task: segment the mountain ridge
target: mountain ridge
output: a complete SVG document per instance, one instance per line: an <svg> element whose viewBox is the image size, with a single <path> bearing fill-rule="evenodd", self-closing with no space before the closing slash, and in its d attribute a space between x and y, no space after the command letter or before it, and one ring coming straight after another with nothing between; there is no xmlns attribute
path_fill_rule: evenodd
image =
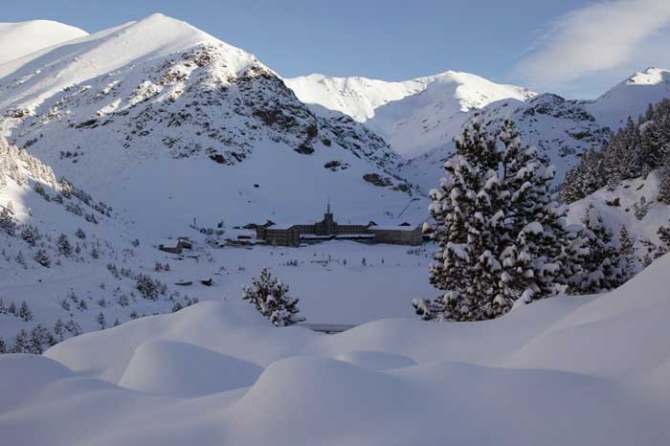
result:
<svg viewBox="0 0 670 446"><path fill-rule="evenodd" d="M331 77L315 74L303 77L284 79L288 86L293 89L300 100L308 104L314 104L349 115L355 120L364 124L387 139L396 152L406 157L421 155L438 146L447 133L461 125L468 111L481 108L498 100L510 98L524 100L536 96L530 90L512 85L496 84L479 76L468 73L453 71L446 71L437 74L399 82L391 82L361 77Z"/></svg>

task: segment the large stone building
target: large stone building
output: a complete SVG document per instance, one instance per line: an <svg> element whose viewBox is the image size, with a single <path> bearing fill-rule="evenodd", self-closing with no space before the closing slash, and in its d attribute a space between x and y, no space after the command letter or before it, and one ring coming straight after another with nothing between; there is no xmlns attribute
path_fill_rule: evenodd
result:
<svg viewBox="0 0 670 446"><path fill-rule="evenodd" d="M342 240L354 240L369 243L381 243L417 246L423 242L423 236L419 225L414 226L407 224L399 226L379 226L372 221L366 224L339 224L334 220L334 216L329 205L322 221L311 224L298 224L281 226L277 225L263 226L256 227L257 239L279 246L298 246L302 243L314 243L322 241L335 239Z"/></svg>

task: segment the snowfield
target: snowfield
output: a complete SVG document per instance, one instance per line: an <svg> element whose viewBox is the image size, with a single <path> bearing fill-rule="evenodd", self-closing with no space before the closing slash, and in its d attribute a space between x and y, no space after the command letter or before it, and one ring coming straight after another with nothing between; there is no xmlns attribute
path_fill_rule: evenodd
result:
<svg viewBox="0 0 670 446"><path fill-rule="evenodd" d="M296 445L333 444L366 445L502 444L565 445L665 445L670 434L669 339L666 335L670 306L667 273L670 256L664 257L620 289L599 297L558 297L525 306L497 320L477 323L425 323L414 318L378 320L337 335L317 334L301 327L275 328L246 305L232 302L198 304L174 314L146 318L118 327L74 338L54 347L43 356L5 355L0 358L0 432L18 445L80 445L255 444Z"/></svg>

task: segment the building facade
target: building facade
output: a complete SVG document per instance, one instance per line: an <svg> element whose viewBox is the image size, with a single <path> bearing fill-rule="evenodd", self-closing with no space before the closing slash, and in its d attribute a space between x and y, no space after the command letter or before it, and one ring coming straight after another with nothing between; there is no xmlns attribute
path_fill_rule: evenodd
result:
<svg viewBox="0 0 670 446"><path fill-rule="evenodd" d="M267 227L261 226L256 227L256 233L257 239L278 246L299 246L301 242L312 243L334 239L347 240L354 240L369 243L380 243L417 246L423 243L423 237L420 225L414 226L405 224L400 226L380 227L373 222L366 224L351 224L341 225L336 222L329 204L322 220L313 224L299 224L283 226L272 225Z"/></svg>

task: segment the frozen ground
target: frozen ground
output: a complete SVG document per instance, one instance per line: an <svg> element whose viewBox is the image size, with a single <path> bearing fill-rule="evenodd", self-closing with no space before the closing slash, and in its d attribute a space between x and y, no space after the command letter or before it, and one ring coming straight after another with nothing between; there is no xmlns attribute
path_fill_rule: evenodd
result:
<svg viewBox="0 0 670 446"><path fill-rule="evenodd" d="M670 434L670 380L670 339L666 334L670 307L667 272L670 259L667 255L620 289L599 297L558 297L523 307L498 320L478 323L426 323L410 317L374 321L338 335L321 335L300 327L274 328L245 305L231 302L205 302L172 314L139 319L119 327L77 337L52 348L44 356L4 355L0 359L0 433L15 445L167 445L198 444L349 445L522 444L545 445L666 445Z"/></svg>

